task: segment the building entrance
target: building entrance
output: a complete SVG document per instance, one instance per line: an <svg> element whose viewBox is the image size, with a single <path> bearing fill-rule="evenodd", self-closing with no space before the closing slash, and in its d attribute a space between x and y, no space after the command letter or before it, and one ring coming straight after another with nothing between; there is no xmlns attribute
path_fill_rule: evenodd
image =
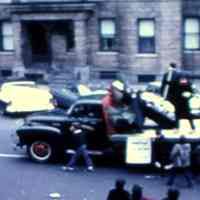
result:
<svg viewBox="0 0 200 200"><path fill-rule="evenodd" d="M45 25L38 23L28 23L27 26L28 35L29 39L32 56L32 62L49 62L51 57L50 39L48 33L47 27L45 27Z"/></svg>

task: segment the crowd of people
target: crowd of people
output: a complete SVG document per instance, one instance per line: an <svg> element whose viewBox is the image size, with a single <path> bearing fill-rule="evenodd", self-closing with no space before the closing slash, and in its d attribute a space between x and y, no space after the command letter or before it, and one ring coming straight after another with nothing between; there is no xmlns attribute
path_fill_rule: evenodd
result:
<svg viewBox="0 0 200 200"><path fill-rule="evenodd" d="M125 189L125 180L123 179L117 179L115 183L115 188L111 189L108 193L107 198L107 200L153 200L152 198L146 197L143 193L143 187L137 184L133 185L131 192ZM179 200L180 195L180 191L178 189L174 188L169 188L167 192L166 197L165 197L160 200Z"/></svg>

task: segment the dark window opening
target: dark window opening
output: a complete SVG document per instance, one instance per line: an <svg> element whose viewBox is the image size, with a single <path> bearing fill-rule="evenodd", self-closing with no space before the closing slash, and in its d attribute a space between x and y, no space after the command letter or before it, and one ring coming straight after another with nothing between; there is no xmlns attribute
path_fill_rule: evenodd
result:
<svg viewBox="0 0 200 200"><path fill-rule="evenodd" d="M35 62L45 62L50 60L51 52L50 43L48 35L47 22L40 22L42 23L36 22L27 22L27 30L30 44L32 56L32 61Z"/></svg>
<svg viewBox="0 0 200 200"><path fill-rule="evenodd" d="M152 38L139 38L139 53L155 53L155 40L152 36Z"/></svg>
<svg viewBox="0 0 200 200"><path fill-rule="evenodd" d="M118 77L118 72L114 71L101 71L100 74L100 78L103 79L117 79Z"/></svg>
<svg viewBox="0 0 200 200"><path fill-rule="evenodd" d="M7 77L12 76L12 70L10 69L2 69L1 72L1 76L3 77Z"/></svg>
<svg viewBox="0 0 200 200"><path fill-rule="evenodd" d="M105 36L101 37L101 50L106 51L115 51L116 49L116 40L114 35L103 35Z"/></svg>
<svg viewBox="0 0 200 200"><path fill-rule="evenodd" d="M138 82L150 82L155 81L156 77L155 75L146 74L144 75L138 75Z"/></svg>
<svg viewBox="0 0 200 200"><path fill-rule="evenodd" d="M36 24L31 24L29 27L29 34L31 42L32 49L32 53L36 55L47 54L48 50L48 44L46 32L44 28L43 29L42 25Z"/></svg>
<svg viewBox="0 0 200 200"><path fill-rule="evenodd" d="M25 76L28 80L36 81L41 80L43 80L44 76L43 74L31 73L26 73Z"/></svg>

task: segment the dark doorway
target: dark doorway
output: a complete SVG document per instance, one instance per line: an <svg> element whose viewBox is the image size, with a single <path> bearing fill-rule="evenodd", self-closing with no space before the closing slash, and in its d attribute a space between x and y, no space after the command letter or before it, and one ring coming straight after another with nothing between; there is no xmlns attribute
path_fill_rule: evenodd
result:
<svg viewBox="0 0 200 200"><path fill-rule="evenodd" d="M48 31L44 24L36 23L29 23L27 24L28 30L28 34L31 48L32 56L32 61L35 62L39 62L48 61L50 58L50 46L48 34Z"/></svg>

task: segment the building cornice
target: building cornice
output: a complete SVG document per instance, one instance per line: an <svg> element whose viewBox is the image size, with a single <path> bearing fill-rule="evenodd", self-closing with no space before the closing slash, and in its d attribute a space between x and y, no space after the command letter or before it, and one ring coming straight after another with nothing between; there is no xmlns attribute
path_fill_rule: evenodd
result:
<svg viewBox="0 0 200 200"><path fill-rule="evenodd" d="M39 2L35 3L13 3L10 7L12 13L19 13L17 14L24 13L37 13L62 12L73 12L82 11L80 12L94 11L96 7L96 3L80 1L80 2L73 3L71 2L66 2L59 3L61 2L43 3Z"/></svg>

